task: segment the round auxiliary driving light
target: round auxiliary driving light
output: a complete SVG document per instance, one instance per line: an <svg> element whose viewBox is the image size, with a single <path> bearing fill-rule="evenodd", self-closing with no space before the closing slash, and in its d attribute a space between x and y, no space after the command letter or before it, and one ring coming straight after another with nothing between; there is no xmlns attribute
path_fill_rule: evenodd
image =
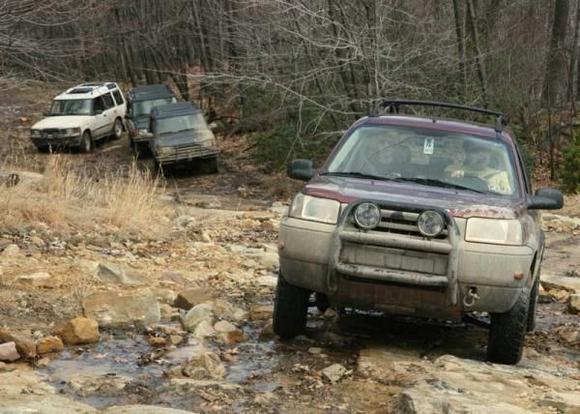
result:
<svg viewBox="0 0 580 414"><path fill-rule="evenodd" d="M445 222L443 216L438 212L431 210L427 210L420 214L418 218L417 225L422 235L428 237L435 237L441 233L445 227Z"/></svg>
<svg viewBox="0 0 580 414"><path fill-rule="evenodd" d="M355 208L354 215L354 219L357 225L362 228L367 230L375 228L379 224L381 219L381 215L380 210L378 206L372 203L364 202L359 205Z"/></svg>

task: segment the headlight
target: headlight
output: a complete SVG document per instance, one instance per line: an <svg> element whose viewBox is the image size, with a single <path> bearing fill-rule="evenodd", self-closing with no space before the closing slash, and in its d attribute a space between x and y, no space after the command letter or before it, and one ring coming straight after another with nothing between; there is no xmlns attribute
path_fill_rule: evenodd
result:
<svg viewBox="0 0 580 414"><path fill-rule="evenodd" d="M66 137L79 136L81 132L81 129L79 128L70 128L62 130L62 133L65 138Z"/></svg>
<svg viewBox="0 0 580 414"><path fill-rule="evenodd" d="M340 209L340 203L334 200L321 198L313 197L300 193L295 196L289 211L289 216L291 217L315 221L331 224L336 224Z"/></svg>
<svg viewBox="0 0 580 414"><path fill-rule="evenodd" d="M523 245L523 233L521 223L517 220L496 219L476 218L471 218L467 220L467 225L465 237L465 241L470 242L509 245Z"/></svg>
<svg viewBox="0 0 580 414"><path fill-rule="evenodd" d="M432 210L428 210L421 213L418 218L417 223L418 228L422 235L428 237L435 237L439 235L445 228L445 221L441 213Z"/></svg>
<svg viewBox="0 0 580 414"><path fill-rule="evenodd" d="M40 138L41 136L41 130L37 129L31 129L30 133L32 138Z"/></svg>
<svg viewBox="0 0 580 414"><path fill-rule="evenodd" d="M360 204L355 208L354 213L354 219L357 225L362 228L367 230L375 228L379 224L381 220L381 213L379 208L376 204L365 202Z"/></svg>

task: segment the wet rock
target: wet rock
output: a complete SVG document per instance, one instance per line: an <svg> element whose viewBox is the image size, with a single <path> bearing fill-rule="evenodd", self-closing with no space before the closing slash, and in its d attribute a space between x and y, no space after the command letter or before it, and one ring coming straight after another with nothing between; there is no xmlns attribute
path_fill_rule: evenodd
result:
<svg viewBox="0 0 580 414"><path fill-rule="evenodd" d="M67 322L56 330L57 335L62 339L65 344L74 345L89 344L99 342L100 335L97 322L91 319L83 317L77 317Z"/></svg>
<svg viewBox="0 0 580 414"><path fill-rule="evenodd" d="M189 378L201 380L206 379L220 379L225 378L226 370L219 357L219 356L212 352L205 352L189 360L186 364L182 366L182 374Z"/></svg>
<svg viewBox="0 0 580 414"><path fill-rule="evenodd" d="M53 287L52 276L47 272L37 272L35 273L19 276L17 280L22 283L31 286L36 287L49 288Z"/></svg>
<svg viewBox="0 0 580 414"><path fill-rule="evenodd" d="M310 347L308 350L309 353L315 355L320 355L322 352L323 351L322 348L318 347Z"/></svg>
<svg viewBox="0 0 580 414"><path fill-rule="evenodd" d="M224 300L217 299L211 302L214 310L214 314L226 319L236 322L240 322L248 320L248 312L243 309L239 308Z"/></svg>
<svg viewBox="0 0 580 414"><path fill-rule="evenodd" d="M176 298L173 305L181 309L188 310L199 304L212 300L213 296L211 291L207 289L203 288L191 288L193 289L188 289L179 293Z"/></svg>
<svg viewBox="0 0 580 414"><path fill-rule="evenodd" d="M7 362L12 362L20 359L20 355L17 350L14 342L8 342L6 343L0 344L0 361Z"/></svg>
<svg viewBox="0 0 580 414"><path fill-rule="evenodd" d="M173 345L178 345L182 343L184 339L183 336L179 335L170 335L169 338L169 342Z"/></svg>
<svg viewBox="0 0 580 414"><path fill-rule="evenodd" d="M165 347L169 344L166 338L157 336L151 336L146 339L151 346L161 348Z"/></svg>
<svg viewBox="0 0 580 414"><path fill-rule="evenodd" d="M206 321L210 324L212 324L214 316L214 312L212 304L203 303L196 305L192 308L184 315L182 315L182 324L185 329L191 332L195 331L195 329L202 321Z"/></svg>
<svg viewBox="0 0 580 414"><path fill-rule="evenodd" d="M41 340L37 341L36 345L37 353L41 355L43 354L59 352L64 349L64 345L61 339L55 336L47 337L41 339Z"/></svg>
<svg viewBox="0 0 580 414"><path fill-rule="evenodd" d="M23 358L34 358L37 354L36 350L36 346L32 337L29 333L21 332L11 332L5 329L0 329L0 343L5 342L14 342L19 354Z"/></svg>
<svg viewBox="0 0 580 414"><path fill-rule="evenodd" d="M116 406L108 408L102 412L104 414L191 414L191 411L187 411L159 406L147 405L129 405L125 406Z"/></svg>
<svg viewBox="0 0 580 414"><path fill-rule="evenodd" d="M1 254L2 257L7 258L12 258L20 255L21 254L19 246L15 244L8 244L3 250Z"/></svg>
<svg viewBox="0 0 580 414"><path fill-rule="evenodd" d="M214 337L216 336L216 332L212 325L211 321L209 320L202 320L197 325L194 330L193 334L195 338L200 339L210 337Z"/></svg>
<svg viewBox="0 0 580 414"><path fill-rule="evenodd" d="M125 269L111 263L105 262L98 263L97 275L102 282L123 285L142 285L146 284L146 280L144 276L135 271L129 269Z"/></svg>
<svg viewBox="0 0 580 414"><path fill-rule="evenodd" d="M236 326L229 322L224 320L217 322L214 326L215 331L219 333L225 333L232 332L238 330Z"/></svg>
<svg viewBox="0 0 580 414"><path fill-rule="evenodd" d="M130 378L116 375L91 376L83 375L79 375L71 378L67 384L68 388L78 396L85 397L96 395L100 397L112 397L122 395L126 386L131 380Z"/></svg>
<svg viewBox="0 0 580 414"><path fill-rule="evenodd" d="M249 314L250 320L255 321L271 319L273 312L273 305L265 304L254 304L250 306Z"/></svg>
<svg viewBox="0 0 580 414"><path fill-rule="evenodd" d="M569 304L569 308L570 312L578 314L579 312L580 314L580 293L578 293L570 295Z"/></svg>
<svg viewBox="0 0 580 414"><path fill-rule="evenodd" d="M100 326L107 327L118 327L133 324L148 326L159 323L161 317L159 303L149 289L144 291L127 293L113 292L100 292L92 294L83 300L83 310L86 317L96 320Z"/></svg>
<svg viewBox="0 0 580 414"><path fill-rule="evenodd" d="M335 383L341 380L345 376L351 373L351 372L341 364L335 363L323 369L321 372L324 377L332 383Z"/></svg>
<svg viewBox="0 0 580 414"><path fill-rule="evenodd" d="M264 326L260 332L259 337L260 341L268 341L274 339L276 335L275 334L273 330L273 326L272 321L268 321Z"/></svg>

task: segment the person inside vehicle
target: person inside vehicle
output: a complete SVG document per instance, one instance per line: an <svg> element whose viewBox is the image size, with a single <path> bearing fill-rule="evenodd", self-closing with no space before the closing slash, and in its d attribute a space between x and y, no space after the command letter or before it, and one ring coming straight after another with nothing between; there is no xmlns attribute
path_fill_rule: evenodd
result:
<svg viewBox="0 0 580 414"><path fill-rule="evenodd" d="M479 190L495 192L501 194L510 194L513 192L506 169L501 167L501 163L494 159L494 155L488 148L481 148L476 145L466 145L464 148L463 161L451 165L444 170L449 177L455 178L458 184Z"/></svg>

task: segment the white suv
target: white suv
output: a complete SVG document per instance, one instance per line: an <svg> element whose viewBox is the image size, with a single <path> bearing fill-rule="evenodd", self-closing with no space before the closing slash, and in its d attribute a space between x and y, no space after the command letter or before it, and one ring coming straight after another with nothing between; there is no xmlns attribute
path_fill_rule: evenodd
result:
<svg viewBox="0 0 580 414"><path fill-rule="evenodd" d="M92 150L96 141L111 136L116 139L121 138L124 128L123 120L126 114L126 104L119 86L113 82L101 82L99 83L84 83L70 89L54 98L50 111L45 118L33 125L31 129L31 140L40 151L47 151L57 147L75 147L85 153Z"/></svg>

